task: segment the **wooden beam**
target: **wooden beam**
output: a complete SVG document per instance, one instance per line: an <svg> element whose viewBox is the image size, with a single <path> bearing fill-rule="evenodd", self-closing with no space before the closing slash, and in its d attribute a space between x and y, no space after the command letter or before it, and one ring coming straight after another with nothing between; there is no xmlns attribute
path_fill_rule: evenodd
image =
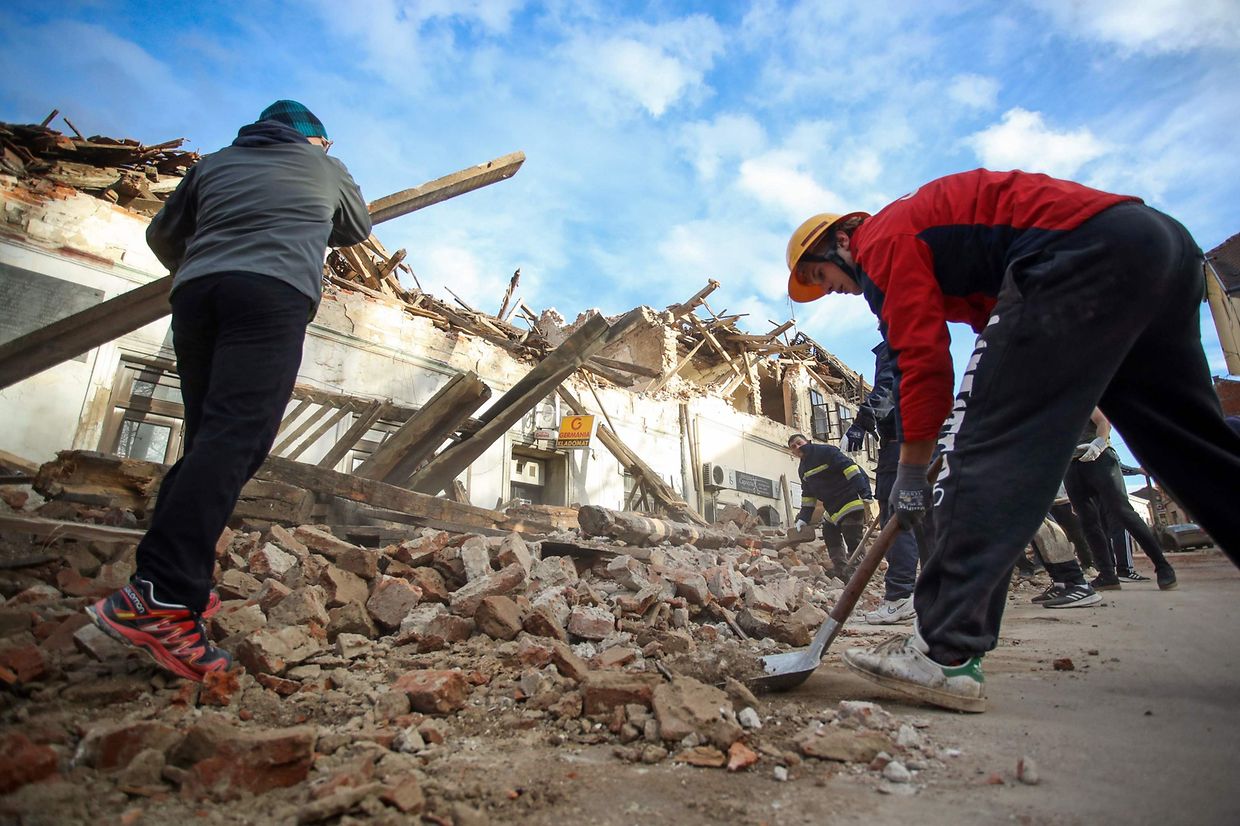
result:
<svg viewBox="0 0 1240 826"><path fill-rule="evenodd" d="M660 369L637 364L603 357L595 355L591 357L586 364L595 363L611 369L636 375L654 378L661 375Z"/></svg>
<svg viewBox="0 0 1240 826"><path fill-rule="evenodd" d="M472 371L451 378L414 414L353 472L356 476L400 485L408 479L422 462L428 457L466 421L491 395L491 389Z"/></svg>
<svg viewBox="0 0 1240 826"><path fill-rule="evenodd" d="M505 319L513 293L519 282L520 276L520 268L516 268L510 280L508 287L505 292L500 308L496 314L496 318Z"/></svg>
<svg viewBox="0 0 1240 826"><path fill-rule="evenodd" d="M703 300L720 286L719 282L713 279L709 279L707 285L686 301L680 304L668 306L667 310L672 313L674 319L679 318L685 314L692 311L705 301Z"/></svg>
<svg viewBox="0 0 1240 826"><path fill-rule="evenodd" d="M472 167L458 171L413 188L390 195L370 203L369 207L374 223L385 221L511 177L518 171L525 159L525 153L518 151Z"/></svg>
<svg viewBox="0 0 1240 826"><path fill-rule="evenodd" d="M0 345L0 390L162 318L170 312L168 298L173 276L166 276L107 300L95 306L71 315Z"/></svg>
<svg viewBox="0 0 1240 826"><path fill-rule="evenodd" d="M0 531L27 534L46 538L50 540L65 538L93 541L137 543L144 535L145 531L118 527L65 521L11 513L0 513Z"/></svg>
<svg viewBox="0 0 1240 826"><path fill-rule="evenodd" d="M747 381L747 377L741 372L734 362L733 358L722 346L713 334L695 315L691 315L689 318L713 349L722 356L734 373L744 381Z"/></svg>
<svg viewBox="0 0 1240 826"><path fill-rule="evenodd" d="M506 525L503 514L491 510L454 502L448 499L419 493L408 489L327 469L270 456L256 474L256 478L289 484L320 494L338 496L375 507L399 512L421 519L434 520L470 528L504 529Z"/></svg>
<svg viewBox="0 0 1240 826"><path fill-rule="evenodd" d="M483 423L477 432L450 447L434 458L409 481L412 488L427 493L437 493L446 489L454 478L479 457L523 416L549 395L590 356L629 330L642 316L639 308L631 311L611 326L601 315L592 317L520 380L478 419Z"/></svg>
<svg viewBox="0 0 1240 826"><path fill-rule="evenodd" d="M287 458L297 460L309 447L313 445L329 431L339 424L342 419L351 412L351 407L347 406L338 407L334 414L323 422L311 435L306 438L294 449L288 453Z"/></svg>
<svg viewBox="0 0 1240 826"><path fill-rule="evenodd" d="M357 421L353 425L316 465L320 468L331 468L338 464L353 447L371 428L384 414L390 408L384 401L376 400L359 412Z"/></svg>
<svg viewBox="0 0 1240 826"><path fill-rule="evenodd" d="M0 390L169 315L170 309L168 301L173 278L169 275L132 290L0 345ZM372 202L369 208L374 225L513 176L524 161L524 153L516 152Z"/></svg>
<svg viewBox="0 0 1240 826"><path fill-rule="evenodd" d="M312 411L310 415L273 447L270 453L279 454L294 443L316 423L334 408L328 405L320 405L318 410Z"/></svg>

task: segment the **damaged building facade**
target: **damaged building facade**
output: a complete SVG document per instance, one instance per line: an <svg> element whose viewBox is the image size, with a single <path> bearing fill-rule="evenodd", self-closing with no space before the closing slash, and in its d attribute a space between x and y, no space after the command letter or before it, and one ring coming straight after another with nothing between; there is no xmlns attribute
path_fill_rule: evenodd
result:
<svg viewBox="0 0 1240 826"><path fill-rule="evenodd" d="M272 454L437 494L429 470L451 498L485 508L598 505L619 510L658 511L660 500L678 500L709 522L726 506L740 505L769 525L788 525L799 504L796 462L784 446L794 431L837 442L868 388L863 378L788 323L760 335L740 331L739 316L711 312L708 299L720 285L712 281L683 303L660 310L642 307L612 320L587 312L569 324L551 310L537 314L513 296L517 275L495 316L403 285L417 281L401 250L391 255L374 238L328 256L322 304L309 328L297 387ZM166 273L144 243L145 225L197 155L177 150L178 141L151 147L103 138L68 138L46 127L3 127L5 161L0 180L0 345L159 279ZM167 316L6 386L0 393L0 448L39 465L69 448L170 464L180 455L183 418ZM458 472L451 462L440 468L434 449L477 439L487 430L489 409L530 382L535 369L589 339L588 349L561 364L565 377L537 399L521 396L520 416L484 445ZM447 392L469 408L413 466L374 456L415 414ZM567 447L559 426L576 414L586 415L588 445ZM450 383L466 375L482 383L474 393ZM605 322L606 334L592 334L585 328Z"/></svg>

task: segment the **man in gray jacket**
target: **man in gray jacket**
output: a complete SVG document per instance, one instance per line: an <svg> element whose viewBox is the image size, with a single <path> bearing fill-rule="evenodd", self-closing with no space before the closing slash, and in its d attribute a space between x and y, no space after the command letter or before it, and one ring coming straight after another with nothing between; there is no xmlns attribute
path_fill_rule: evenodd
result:
<svg viewBox="0 0 1240 826"><path fill-rule="evenodd" d="M191 681L230 667L230 656L209 642L201 619L219 605L212 584L216 544L247 480L256 472L270 450L298 373L306 328L320 301L323 258L327 247L357 244L369 235L371 224L365 201L343 163L326 154L331 144L320 120L298 102L281 99L264 110L257 122L243 127L232 145L205 157L192 168L147 229L148 244L174 277L171 299L173 340L185 409L184 454L163 479L148 531L137 549L137 570L129 585L86 609L94 622L113 637L144 649L163 667Z"/></svg>

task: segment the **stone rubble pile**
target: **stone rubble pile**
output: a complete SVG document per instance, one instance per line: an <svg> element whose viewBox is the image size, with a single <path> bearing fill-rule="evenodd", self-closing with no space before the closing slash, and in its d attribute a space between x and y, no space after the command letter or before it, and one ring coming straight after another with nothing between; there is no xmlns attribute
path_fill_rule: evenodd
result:
<svg viewBox="0 0 1240 826"><path fill-rule="evenodd" d="M610 746L621 761L765 771L777 779L795 779L804 759L854 764L885 787L906 786L940 757L919 729L867 703L846 703L817 715L790 716L765 707L742 682L760 672L760 655L807 644L841 590L819 543L796 544L775 535L735 533L739 544L708 551L691 545L641 547L583 541L572 531L532 543L515 534L492 537L423 529L398 544L373 549L345 542L322 526L276 527L260 532L225 532L217 545L219 610L206 621L212 638L234 655L238 668L193 685L159 671L139 652L117 644L88 622L82 607L125 582L133 572L133 546L60 540L49 563L0 570L0 796L0 813L25 813L57 785L63 817L114 815L134 805L156 810L270 794L271 822L323 823L351 813L394 822L417 812L452 823L461 804L451 780L435 773L464 743L533 732L549 747ZM544 547L575 547L574 555L544 555Z"/></svg>

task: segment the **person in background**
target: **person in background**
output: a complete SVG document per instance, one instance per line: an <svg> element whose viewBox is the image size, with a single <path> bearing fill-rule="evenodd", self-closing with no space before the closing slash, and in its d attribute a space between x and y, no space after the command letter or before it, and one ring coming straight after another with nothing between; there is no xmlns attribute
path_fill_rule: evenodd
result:
<svg viewBox="0 0 1240 826"><path fill-rule="evenodd" d="M880 524L885 525L891 514L887 501L897 472L899 453L899 442L896 437L893 391L894 380L889 347L884 340L873 348L876 359L873 389L859 409L853 423L846 432L848 452L855 453L863 449L866 433L876 438L879 444L876 469L875 490L879 506ZM920 553L919 544L912 532L901 531L886 554L887 568L884 579L884 599L876 609L865 614L866 623L874 625L893 624L912 621L916 615L912 599Z"/></svg>
<svg viewBox="0 0 1240 826"><path fill-rule="evenodd" d="M822 537L836 576L847 581L854 569L845 562L849 553L857 547L863 536L868 509L867 504L872 498L868 477L856 462L835 446L811 443L803 434L795 434L788 439L789 450L800 459L798 470L802 492L801 506L793 526L800 531L808 525L818 502L823 502Z"/></svg>

